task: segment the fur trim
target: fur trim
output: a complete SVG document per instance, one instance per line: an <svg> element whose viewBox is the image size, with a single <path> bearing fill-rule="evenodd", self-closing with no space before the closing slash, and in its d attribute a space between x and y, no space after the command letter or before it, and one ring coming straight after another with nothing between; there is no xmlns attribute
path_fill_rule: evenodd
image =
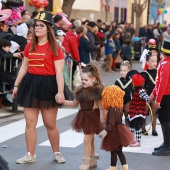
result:
<svg viewBox="0 0 170 170"><path fill-rule="evenodd" d="M103 84L99 83L97 83L97 84L91 87L85 88L84 88L81 86L75 90L76 99L80 101L80 100L87 101L92 101L101 99L101 95L104 88Z"/></svg>

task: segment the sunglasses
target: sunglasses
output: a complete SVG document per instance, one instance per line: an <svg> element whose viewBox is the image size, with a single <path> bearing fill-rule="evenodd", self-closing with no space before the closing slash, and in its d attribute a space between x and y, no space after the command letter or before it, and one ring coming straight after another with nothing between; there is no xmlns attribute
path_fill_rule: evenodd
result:
<svg viewBox="0 0 170 170"><path fill-rule="evenodd" d="M34 24L34 28L36 28L43 29L45 25L43 24Z"/></svg>

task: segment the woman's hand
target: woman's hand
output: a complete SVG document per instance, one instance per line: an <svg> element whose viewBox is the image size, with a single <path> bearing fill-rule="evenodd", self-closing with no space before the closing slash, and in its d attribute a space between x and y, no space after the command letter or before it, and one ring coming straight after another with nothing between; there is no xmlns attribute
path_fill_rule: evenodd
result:
<svg viewBox="0 0 170 170"><path fill-rule="evenodd" d="M18 87L14 87L12 94L13 98L15 99L17 96Z"/></svg>
<svg viewBox="0 0 170 170"><path fill-rule="evenodd" d="M155 103L156 109L160 109L161 108L160 103L156 102Z"/></svg>
<svg viewBox="0 0 170 170"><path fill-rule="evenodd" d="M65 98L63 93L57 93L55 97L56 102L59 104L63 104L65 102Z"/></svg>

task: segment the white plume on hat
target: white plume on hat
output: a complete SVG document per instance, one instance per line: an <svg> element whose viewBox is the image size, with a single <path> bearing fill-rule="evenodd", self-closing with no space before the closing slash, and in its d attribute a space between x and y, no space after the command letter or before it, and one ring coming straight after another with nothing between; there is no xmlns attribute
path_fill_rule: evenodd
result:
<svg viewBox="0 0 170 170"><path fill-rule="evenodd" d="M61 30L57 30L56 32L57 36L66 36L66 34Z"/></svg>
<svg viewBox="0 0 170 170"><path fill-rule="evenodd" d="M21 23L23 24L18 25L16 29L16 33L18 36L22 36L26 38L28 32L28 28L26 24L25 23Z"/></svg>

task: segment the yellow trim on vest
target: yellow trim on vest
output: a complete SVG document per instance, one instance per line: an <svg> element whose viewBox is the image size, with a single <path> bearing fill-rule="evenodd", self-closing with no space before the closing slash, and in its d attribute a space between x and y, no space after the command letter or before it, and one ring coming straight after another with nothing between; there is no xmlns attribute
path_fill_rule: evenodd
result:
<svg viewBox="0 0 170 170"><path fill-rule="evenodd" d="M43 55L44 57L45 53L29 53L29 55L36 55L40 56Z"/></svg>
<svg viewBox="0 0 170 170"><path fill-rule="evenodd" d="M44 67L44 64L39 65L29 64L30 67L35 67L33 66L38 67Z"/></svg>
<svg viewBox="0 0 170 170"><path fill-rule="evenodd" d="M42 58L38 59L28 59L28 61L44 61L44 59Z"/></svg>

